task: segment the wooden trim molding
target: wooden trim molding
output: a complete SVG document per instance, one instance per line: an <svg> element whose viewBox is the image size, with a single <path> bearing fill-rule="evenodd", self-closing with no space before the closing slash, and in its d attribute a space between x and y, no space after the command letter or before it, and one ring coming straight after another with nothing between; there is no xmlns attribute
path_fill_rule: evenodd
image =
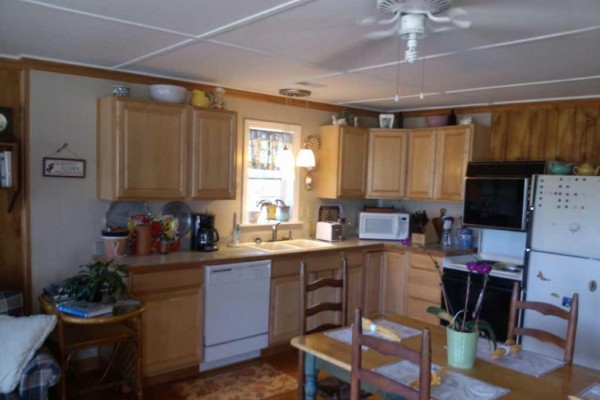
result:
<svg viewBox="0 0 600 400"><path fill-rule="evenodd" d="M483 106L461 107L433 109L402 112L404 118L422 117L436 115L448 115L453 109L456 114L467 114L499 112L520 110L565 108L572 107L596 107L600 106L600 97L596 98L561 100L544 101L521 103L515 103L496 105Z"/></svg>
<svg viewBox="0 0 600 400"><path fill-rule="evenodd" d="M28 58L24 58L19 61L22 68L27 69L75 75L126 82L142 84L168 84L177 85L185 87L189 90L195 90L211 91L217 86L196 83L174 79L111 70L94 67L84 66ZM230 88L226 88L227 95L252 100L286 105L286 100L284 97L246 91ZM308 108L309 109L331 112L338 112L343 108L347 108L350 112L358 115L377 118L379 114L379 112L340 106L323 103L308 101ZM292 99L288 101L288 105L304 108L307 108L306 100Z"/></svg>

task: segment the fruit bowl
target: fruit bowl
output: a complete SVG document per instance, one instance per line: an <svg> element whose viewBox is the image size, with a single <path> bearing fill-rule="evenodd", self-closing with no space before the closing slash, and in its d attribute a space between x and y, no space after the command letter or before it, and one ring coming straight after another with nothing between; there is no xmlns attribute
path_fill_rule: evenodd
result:
<svg viewBox="0 0 600 400"><path fill-rule="evenodd" d="M173 103L183 103L185 99L187 91L184 87L177 86L171 85L150 85L150 98L153 100L166 102Z"/></svg>

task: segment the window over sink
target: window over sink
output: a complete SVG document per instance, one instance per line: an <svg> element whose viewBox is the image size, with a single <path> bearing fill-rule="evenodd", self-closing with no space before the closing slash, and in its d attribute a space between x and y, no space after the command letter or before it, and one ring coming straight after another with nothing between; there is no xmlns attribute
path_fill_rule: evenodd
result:
<svg viewBox="0 0 600 400"><path fill-rule="evenodd" d="M298 191L296 181L296 167L287 167L281 166L281 158L282 152L285 148L294 154L300 148L301 126L297 125L246 119L244 125L244 147L242 203L243 222L247 224L263 224L272 223L278 220L285 220L285 211L281 207L277 213L277 206L288 206L289 221L297 221L297 205ZM284 215L280 215L283 210Z"/></svg>

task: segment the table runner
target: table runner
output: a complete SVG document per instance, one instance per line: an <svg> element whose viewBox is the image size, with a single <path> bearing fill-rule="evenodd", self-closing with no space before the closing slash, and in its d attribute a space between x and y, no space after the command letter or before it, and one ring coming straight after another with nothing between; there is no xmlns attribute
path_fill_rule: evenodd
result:
<svg viewBox="0 0 600 400"><path fill-rule="evenodd" d="M596 382L586 388L577 395L580 399L585 400L600 400L600 382Z"/></svg>
<svg viewBox="0 0 600 400"><path fill-rule="evenodd" d="M411 337L420 335L421 331L404 325L381 319L381 320L372 321L377 325L383 326L392 330L403 340ZM352 343L352 327L347 327L325 332L325 335L337 340L350 344ZM363 330L363 334L384 338L380 334L365 330Z"/></svg>
<svg viewBox="0 0 600 400"><path fill-rule="evenodd" d="M493 348L490 342L486 339L480 338L478 342L477 353L477 357L488 362L526 374L534 376L538 378L565 365L564 361L540 354L528 351L523 349L516 353L507 354L496 360L492 359Z"/></svg>
<svg viewBox="0 0 600 400"><path fill-rule="evenodd" d="M431 397L438 400L449 400L453 399L470 400L492 400L497 399L509 393L509 389L504 388L473 378L467 376L454 371L449 371L443 376L441 385L431 387ZM374 371L403 384L408 385L419 377L419 366L403 359L403 361L398 362L375 368ZM439 366L433 365L432 370L439 370Z"/></svg>

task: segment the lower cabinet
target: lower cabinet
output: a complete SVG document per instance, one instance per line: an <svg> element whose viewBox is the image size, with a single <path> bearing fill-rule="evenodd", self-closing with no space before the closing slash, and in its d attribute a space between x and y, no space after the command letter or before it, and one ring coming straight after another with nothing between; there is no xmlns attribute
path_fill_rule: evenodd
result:
<svg viewBox="0 0 600 400"><path fill-rule="evenodd" d="M441 290L439 285L440 281L439 275L434 266L434 262L430 256L426 254L414 253L409 253L408 258L408 265L407 294L406 315L413 318L436 325L439 324L439 319L434 315L427 313L426 309L430 306L440 306L441 302ZM443 261L438 257L433 257L441 267Z"/></svg>
<svg viewBox="0 0 600 400"><path fill-rule="evenodd" d="M305 262L310 280L331 276L339 271L344 256L347 261L349 279L348 286L348 320L350 324L355 309L362 305L363 281L363 251L358 251L319 254L315 253L309 255L305 258L297 258L273 259L272 264L272 270L270 300L269 333L269 345L287 344L292 338L301 334L300 282L299 270L301 262ZM313 293L308 300L309 304L330 301L338 301L341 295L339 290L335 290L322 288ZM318 316L319 320L314 319L308 321L308 328L327 322L341 323L337 312L330 315L324 313Z"/></svg>
<svg viewBox="0 0 600 400"><path fill-rule="evenodd" d="M407 284L406 284L408 272L407 261L406 262L407 255L403 252L387 251L385 259L384 277L384 283L383 287L384 291L383 297L384 305L383 307L384 313L392 313L402 315L406 315L407 291L406 293Z"/></svg>
<svg viewBox="0 0 600 400"><path fill-rule="evenodd" d="M146 307L142 320L143 328L142 358L143 368L143 375L146 377L197 365L201 362L203 353L203 280L202 267L194 269L143 274L134 274L130 276L130 285L134 297L144 302Z"/></svg>
<svg viewBox="0 0 600 400"><path fill-rule="evenodd" d="M363 315L368 318L375 318L381 316L383 313L383 294L384 264L385 251L367 252L364 275L364 284L363 286L365 291L364 300Z"/></svg>

